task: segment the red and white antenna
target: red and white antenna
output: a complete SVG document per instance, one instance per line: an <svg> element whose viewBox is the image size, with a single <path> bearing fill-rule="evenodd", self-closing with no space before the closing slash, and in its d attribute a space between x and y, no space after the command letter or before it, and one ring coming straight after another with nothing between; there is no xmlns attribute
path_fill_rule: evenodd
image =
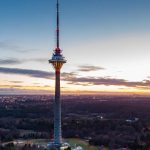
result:
<svg viewBox="0 0 150 150"><path fill-rule="evenodd" d="M57 41L56 46L55 52L58 53L62 52L61 51L59 47L59 35L60 31L59 26L59 0L57 0L57 5L56 3L57 11L57 23L56 36Z"/></svg>

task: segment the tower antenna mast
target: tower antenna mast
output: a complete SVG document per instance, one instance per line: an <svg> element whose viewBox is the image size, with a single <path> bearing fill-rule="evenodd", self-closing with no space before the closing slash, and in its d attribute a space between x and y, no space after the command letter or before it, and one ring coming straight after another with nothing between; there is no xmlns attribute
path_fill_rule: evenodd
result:
<svg viewBox="0 0 150 150"><path fill-rule="evenodd" d="M59 0L57 0L57 27L56 32L57 42L56 49L58 53L60 53L59 42L59 37L60 31L59 27L60 23L59 18Z"/></svg>

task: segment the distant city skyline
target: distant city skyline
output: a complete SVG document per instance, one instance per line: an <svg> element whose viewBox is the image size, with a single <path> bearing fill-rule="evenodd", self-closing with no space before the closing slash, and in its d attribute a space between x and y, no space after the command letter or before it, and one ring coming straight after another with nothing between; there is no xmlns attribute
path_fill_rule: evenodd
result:
<svg viewBox="0 0 150 150"><path fill-rule="evenodd" d="M61 47L64 55L68 61L67 65L62 68L62 91L65 93L115 93L133 93L150 94L150 43L149 45L150 39L150 1L146 0L96 0L61 0L61 23L60 21L61 29L60 33ZM0 31L0 50L1 54L0 59L0 94L49 94L54 92L54 79L53 68L49 66L48 60L50 57L53 49L55 49L55 6L55 0L2 0L0 2L0 20L1 24Z"/></svg>

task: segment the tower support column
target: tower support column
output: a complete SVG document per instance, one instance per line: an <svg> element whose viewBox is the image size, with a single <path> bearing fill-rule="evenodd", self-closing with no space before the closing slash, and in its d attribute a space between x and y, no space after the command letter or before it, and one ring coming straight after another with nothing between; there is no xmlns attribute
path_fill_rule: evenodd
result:
<svg viewBox="0 0 150 150"><path fill-rule="evenodd" d="M54 109L54 143L57 145L61 145L62 141L62 137L61 124L61 108L60 93L60 70L55 70L55 94Z"/></svg>

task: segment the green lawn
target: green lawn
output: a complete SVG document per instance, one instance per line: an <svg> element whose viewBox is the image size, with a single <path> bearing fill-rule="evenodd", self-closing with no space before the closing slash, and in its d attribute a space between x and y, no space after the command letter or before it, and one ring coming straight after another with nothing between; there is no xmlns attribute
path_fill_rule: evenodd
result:
<svg viewBox="0 0 150 150"><path fill-rule="evenodd" d="M84 148L86 150L95 150L99 149L95 146L91 146L88 144L89 143L85 141L80 139L74 138L70 138L72 139L65 139L64 141L69 143L71 146L71 147L80 146ZM34 140L30 140L29 139L30 143L39 144L45 144L49 142L51 140L45 139L46 140L40 139L32 139Z"/></svg>
<svg viewBox="0 0 150 150"><path fill-rule="evenodd" d="M95 150L99 149L95 146L91 146L88 144L89 143L85 141L80 139L74 138L70 138L72 139L65 139L64 142L68 142L71 146L73 148L76 146L80 146L84 148L86 150ZM51 141L48 139L30 139L28 140L19 140L22 142L18 145L23 146L25 144L34 144L43 145L48 143L49 142ZM10 143L10 142L6 142L8 143L4 143L6 144ZM10 141L12 142L14 141Z"/></svg>
<svg viewBox="0 0 150 150"><path fill-rule="evenodd" d="M76 146L80 146L84 148L86 150L95 150L99 149L95 146L90 146L87 142L80 139L73 138L71 139L66 139L67 142L71 144L70 145L73 147Z"/></svg>

